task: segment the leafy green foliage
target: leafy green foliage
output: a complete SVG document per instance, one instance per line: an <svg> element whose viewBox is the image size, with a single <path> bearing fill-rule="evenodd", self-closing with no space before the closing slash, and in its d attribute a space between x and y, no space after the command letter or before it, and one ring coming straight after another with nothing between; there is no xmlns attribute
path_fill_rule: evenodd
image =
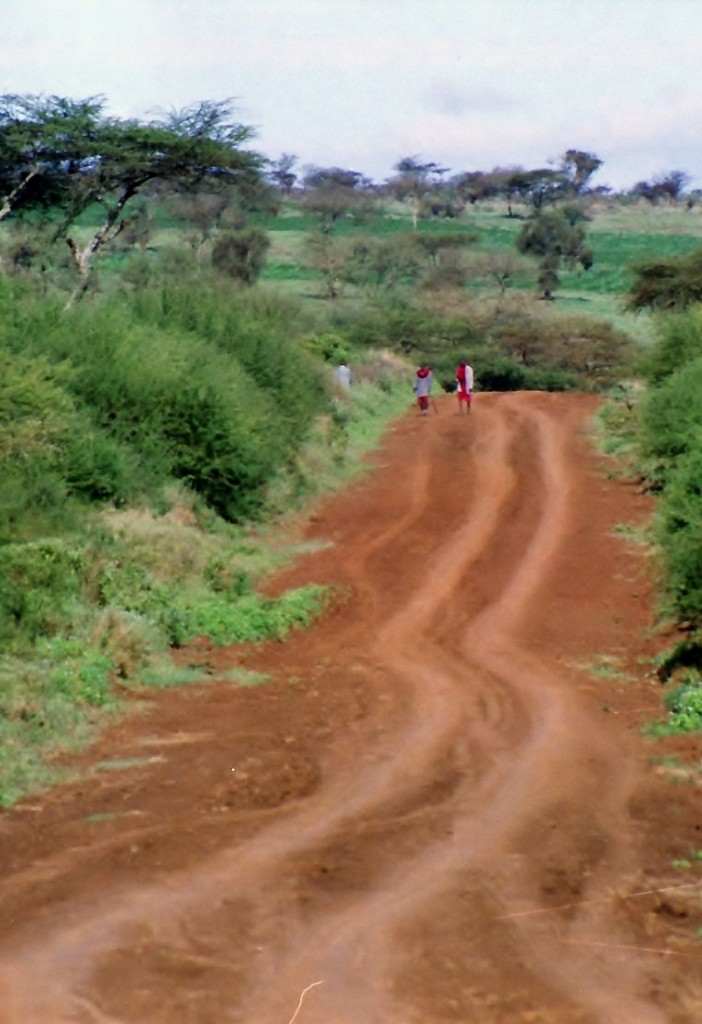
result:
<svg viewBox="0 0 702 1024"><path fill-rule="evenodd" d="M641 418L641 448L646 475L651 483L661 490L656 527L666 573L665 585L677 615L697 625L702 620L702 357L699 353L702 341L702 318L697 310L668 317L662 322L658 340L645 361L652 384L642 405Z"/></svg>
<svg viewBox="0 0 702 1024"><path fill-rule="evenodd" d="M56 767L50 765L51 756L67 746L80 746L94 738L96 731L119 707L112 686L110 659L104 653L78 641L57 637L39 643L34 659L4 654L0 659L0 806L9 806L28 791L44 785L58 774Z"/></svg>
<svg viewBox="0 0 702 1024"><path fill-rule="evenodd" d="M66 365L52 366L45 356L33 357L0 349L0 472L4 478L0 502L0 541L30 537L73 518L77 510L74 499L122 501L130 491L131 462L128 451L115 440L97 430L84 410L79 409L70 391L70 371Z"/></svg>
<svg viewBox="0 0 702 1024"><path fill-rule="evenodd" d="M659 487L667 481L678 458L697 446L702 429L702 356L670 373L656 388L651 388L642 404L642 451L646 464L647 476Z"/></svg>
<svg viewBox="0 0 702 1024"><path fill-rule="evenodd" d="M656 343L644 353L639 362L639 367L649 384L658 385L684 365L702 356L702 309L693 308L683 313L671 313L659 322L659 330Z"/></svg>
<svg viewBox="0 0 702 1024"><path fill-rule="evenodd" d="M29 478L26 466L28 431L36 434L33 476L45 488L53 481L68 494L120 501L139 487L152 492L173 476L185 481L225 518L234 519L253 513L261 504L265 486L301 443L311 422L327 401L328 385L312 356L288 342L285 310L257 310L254 302L237 304L233 296L214 288L166 288L136 292L129 303L122 297L100 305L75 309L47 326L44 307L35 303L17 306L9 285L4 304L9 313L2 330L15 368L0 391L0 420L13 425L4 445L22 449L22 462L13 456L20 482ZM44 410L43 418L33 415L29 395Z"/></svg>
<svg viewBox="0 0 702 1024"><path fill-rule="evenodd" d="M260 641L266 639L282 639L292 629L306 625L325 607L326 589L313 585L285 593L277 601L254 593L239 595L232 598L225 595L212 595L195 603L179 604L177 596L169 608L167 616L170 643L179 646L199 635L204 635L218 645Z"/></svg>
<svg viewBox="0 0 702 1024"><path fill-rule="evenodd" d="M33 639L56 632L65 622L70 605L76 601L80 591L80 553L61 540L42 540L18 544L5 544L0 547L0 578L3 582L0 594L0 639L10 642L18 633Z"/></svg>
<svg viewBox="0 0 702 1024"><path fill-rule="evenodd" d="M656 534L662 545L666 576L666 587L672 597L678 614L695 623L702 621L702 452L699 447L702 436L702 428L698 428L696 434L690 439L691 447L686 454L676 459L673 467L669 472L666 486L660 500Z"/></svg>
<svg viewBox="0 0 702 1024"><path fill-rule="evenodd" d="M542 211L525 223L517 239L517 247L520 252L538 257L540 261L539 282L544 298L550 299L560 282L557 272L562 260L571 269L579 264L586 270L590 268L594 261L593 250L585 243L584 211L574 203L555 210Z"/></svg>
<svg viewBox="0 0 702 1024"><path fill-rule="evenodd" d="M648 729L649 733L657 736L702 731L702 680L697 672L690 672L665 696L664 701L667 711L667 721L655 723Z"/></svg>

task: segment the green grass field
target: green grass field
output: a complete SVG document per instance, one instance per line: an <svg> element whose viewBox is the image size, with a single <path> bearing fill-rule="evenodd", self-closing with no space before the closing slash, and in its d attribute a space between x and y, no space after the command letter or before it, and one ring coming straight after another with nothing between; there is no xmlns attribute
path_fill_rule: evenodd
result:
<svg viewBox="0 0 702 1024"><path fill-rule="evenodd" d="M557 295L575 304L601 296L623 299L633 280L632 264L642 259L687 254L702 246L702 209L681 207L655 207L611 202L608 206L594 206L587 228L596 261L588 272L569 273L566 269L561 272L562 286ZM440 232L466 236L468 255L514 251L517 236L524 222L521 216L509 218L504 204L488 203L468 210L457 220L419 221L419 232ZM316 275L300 266L306 238L315 225L313 219L289 210L284 215L273 218L259 218L257 223L270 233L271 246L263 280L285 282L314 280ZM357 227L350 223L342 224L336 232L341 238L363 233L379 238L413 230L409 214L394 207L393 212ZM598 312L616 312L617 302L595 302ZM516 281L515 288L527 290L534 287L533 280L522 278ZM479 283L472 282L469 287L485 288Z"/></svg>

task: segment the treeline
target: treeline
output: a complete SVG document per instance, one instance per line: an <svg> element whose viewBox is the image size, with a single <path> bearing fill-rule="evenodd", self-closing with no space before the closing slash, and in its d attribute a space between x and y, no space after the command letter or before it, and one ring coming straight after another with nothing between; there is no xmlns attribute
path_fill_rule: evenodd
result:
<svg viewBox="0 0 702 1024"><path fill-rule="evenodd" d="M488 200L505 199L510 217L514 215L513 206L520 202L538 211L554 201L615 194L610 185L592 185L592 178L604 165L603 159L593 152L570 148L548 166L525 168L521 166L495 167L489 170L452 170L433 161L424 161L416 156L403 156L393 167L394 173L381 182L375 182L359 171L342 168L301 167L298 157L286 153L268 165L267 176L283 194L290 196L294 194L304 195L324 185L355 189L366 195L374 194L414 204L417 216L450 218L459 216L465 208ZM685 195L692 177L683 170L672 170L637 182L629 189L617 194L623 199L644 199L653 204L665 201L674 203L685 197L695 200L697 193Z"/></svg>

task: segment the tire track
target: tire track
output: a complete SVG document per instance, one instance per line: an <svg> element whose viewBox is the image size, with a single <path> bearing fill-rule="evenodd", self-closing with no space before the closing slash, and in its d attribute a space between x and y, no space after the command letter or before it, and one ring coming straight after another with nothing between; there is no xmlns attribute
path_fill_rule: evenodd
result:
<svg viewBox="0 0 702 1024"><path fill-rule="evenodd" d="M199 871L169 878L163 885L112 892L90 906L74 906L64 921L51 921L45 935L31 934L3 967L1 1024L138 1024L221 1019L257 1024L288 1020L304 987L317 979L325 982L306 998L304 1020L310 1024L396 1024L423 1019L405 1005L397 983L404 970L397 935L422 924L430 909L468 884L479 889L480 920L520 951L525 973L541 980L546 1007L561 1015L540 1019L605 1024L663 1024L667 1019L637 995L641 977L635 959L610 965L598 951L563 945L564 921L528 914L545 908L538 866L520 859L520 837L563 808L590 804L591 775L570 771L573 757L596 762L600 778L610 773L619 781L599 801L598 828L610 838L608 866L599 868L582 891L583 899L620 879L628 850L617 835L631 780L613 764L617 754L594 727L583 731L584 715L549 664L528 649L521 636L528 607L562 544L569 515L567 436L553 415L533 407L529 396L504 396L474 416L462 448L474 484L463 523L454 515L448 534L431 538L429 564L402 577L406 593L388 619L376 621L387 605L382 590L388 564L402 565L443 505L437 482L446 476L438 461L448 458L447 439L455 445L457 423L422 423L415 459L401 486L406 499L403 514L361 547L342 547L340 555L373 629L358 635L366 674L388 673L402 690L410 710L401 730L366 752L363 765L349 766L316 796L251 840L201 864ZM102 980L127 986L136 964L122 953L133 941L167 952L179 963L193 957L193 935L207 933L206 919L218 913L224 901L247 901L248 917L260 923L245 980L217 976L227 1017L190 1016L175 1002L165 1018L147 996L139 1017L101 997ZM391 871L383 870L365 890L301 913L299 899L306 880L289 866L349 835L367 833L368 852L385 825L422 810L427 777L438 763L458 765L455 783L431 811L439 832L408 843ZM566 923L569 943L592 941L617 927L605 907L593 912L585 907ZM517 532L519 555L509 573L477 573L509 528ZM206 947L196 988L206 986L226 950ZM528 465L516 459L531 449Z"/></svg>

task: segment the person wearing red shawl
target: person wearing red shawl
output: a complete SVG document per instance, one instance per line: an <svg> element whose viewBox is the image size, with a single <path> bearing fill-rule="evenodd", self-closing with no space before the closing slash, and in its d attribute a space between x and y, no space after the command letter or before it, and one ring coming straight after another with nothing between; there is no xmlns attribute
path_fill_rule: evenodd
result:
<svg viewBox="0 0 702 1024"><path fill-rule="evenodd" d="M420 414L424 416L428 415L430 395L433 379L432 372L428 364L423 362L416 372L413 388L417 398Z"/></svg>
<svg viewBox="0 0 702 1024"><path fill-rule="evenodd" d="M459 413L462 413L464 406L468 414L471 410L474 379L473 370L471 366L464 360L459 362L456 371L457 393L459 408Z"/></svg>

